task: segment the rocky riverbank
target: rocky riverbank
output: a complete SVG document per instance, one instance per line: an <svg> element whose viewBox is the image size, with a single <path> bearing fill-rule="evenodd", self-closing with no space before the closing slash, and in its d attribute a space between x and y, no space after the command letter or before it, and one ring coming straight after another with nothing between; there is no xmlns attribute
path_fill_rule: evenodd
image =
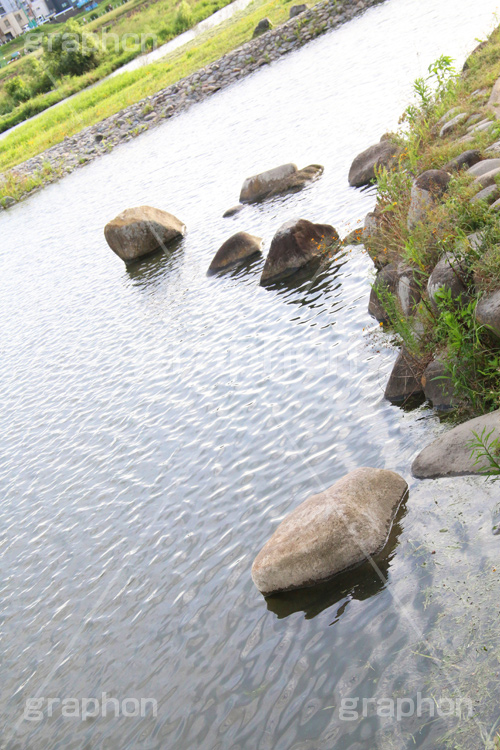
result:
<svg viewBox="0 0 500 750"><path fill-rule="evenodd" d="M384 0L322 0L318 4L295 15L281 25L261 34L211 64L171 86L68 138L41 154L22 163L2 175L5 187L11 180L18 184L24 180L27 185L25 192L21 189L16 195L3 197L2 207L6 208L33 192L84 165L190 107L288 53L303 46L313 39L345 23L369 7L379 4Z"/></svg>
<svg viewBox="0 0 500 750"><path fill-rule="evenodd" d="M385 391L385 397L398 406L427 400L439 411L453 411L461 417L497 410L500 403L500 157L500 28L468 58L459 76L445 57L429 68L430 77L414 88L421 99L407 109L402 119L408 123L406 131L384 137L355 158L349 174L349 183L357 187L375 182L378 189L375 209L366 216L363 232L348 240L365 244L377 271L369 303L369 313L396 335L401 348ZM431 86L421 94L433 77L438 79L435 93ZM462 450L461 463L470 468ZM500 445L493 442L493 459ZM498 425L498 411L494 423Z"/></svg>

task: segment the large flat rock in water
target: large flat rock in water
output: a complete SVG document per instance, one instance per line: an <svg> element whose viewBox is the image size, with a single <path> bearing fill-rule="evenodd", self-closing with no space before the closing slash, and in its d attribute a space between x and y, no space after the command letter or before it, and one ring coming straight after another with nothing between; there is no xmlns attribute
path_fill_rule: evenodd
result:
<svg viewBox="0 0 500 750"><path fill-rule="evenodd" d="M247 203L256 202L267 196L272 190L276 188L298 171L297 166L292 163L288 163L248 178L244 182L240 194L240 203Z"/></svg>
<svg viewBox="0 0 500 750"><path fill-rule="evenodd" d="M112 250L126 263L148 255L160 249L166 249L167 245L176 239L185 235L186 226L173 215L165 211L147 206L141 206L125 210L106 225L104 229L105 239Z"/></svg>
<svg viewBox="0 0 500 750"><path fill-rule="evenodd" d="M474 433L481 435L485 429L485 435L494 430L491 439L500 437L500 410L493 412L468 421L450 430L428 446L417 456L412 466L412 474L419 479L461 476L481 473L488 466L488 462L483 460L475 466L476 457L472 455L471 443L474 439Z"/></svg>
<svg viewBox="0 0 500 750"><path fill-rule="evenodd" d="M338 573L362 562L382 549L387 540L397 508L407 492L407 483L402 477L391 471L368 468L359 468L345 476L324 492L310 497L285 518L257 556L252 567L252 578L259 591L265 595L309 586L328 579Z"/></svg>

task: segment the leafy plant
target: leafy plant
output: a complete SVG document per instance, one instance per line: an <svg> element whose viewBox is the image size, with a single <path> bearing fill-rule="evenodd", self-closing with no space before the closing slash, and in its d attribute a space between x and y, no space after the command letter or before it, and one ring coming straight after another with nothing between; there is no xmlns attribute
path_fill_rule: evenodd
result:
<svg viewBox="0 0 500 750"><path fill-rule="evenodd" d="M193 16L192 11L190 5L185 1L187 0L182 0L177 12L175 19L174 26L176 33L180 33L190 28L193 24Z"/></svg>
<svg viewBox="0 0 500 750"><path fill-rule="evenodd" d="M433 63L428 68L428 77L420 77L415 80L413 87L417 103L411 105L406 109L402 119L407 121L411 124L415 124L418 120L427 115L435 104L449 89L457 74L454 67L452 58L443 54Z"/></svg>
<svg viewBox="0 0 500 750"><path fill-rule="evenodd" d="M478 322L476 315L477 298L465 305L453 298L450 290L442 289L436 295L436 300L440 314L436 322L436 338L439 345L447 350L446 365L458 396L471 405L474 410L479 412L488 411L498 406L500 395L500 347L491 341L488 332Z"/></svg>
<svg viewBox="0 0 500 750"><path fill-rule="evenodd" d="M17 76L7 81L5 85L5 89L7 93L16 104L27 101L31 96L31 92L29 87L21 77Z"/></svg>
<svg viewBox="0 0 500 750"><path fill-rule="evenodd" d="M48 68L57 76L80 76L98 66L102 56L102 48L96 36L83 30L75 21L69 21L62 31L44 39L43 43L44 51L44 60Z"/></svg>
<svg viewBox="0 0 500 750"><path fill-rule="evenodd" d="M484 474L495 481L500 479L500 438L496 438L492 437L495 431L494 428L488 432L486 426L480 434L475 431L472 432L473 436L469 444L471 451L471 457L475 459L474 465L479 467L479 473ZM487 466L484 466L484 459L486 460Z"/></svg>

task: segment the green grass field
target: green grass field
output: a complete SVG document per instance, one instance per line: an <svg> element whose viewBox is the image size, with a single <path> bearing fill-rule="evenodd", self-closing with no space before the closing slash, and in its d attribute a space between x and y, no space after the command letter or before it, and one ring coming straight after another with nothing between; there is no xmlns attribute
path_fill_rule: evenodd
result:
<svg viewBox="0 0 500 750"><path fill-rule="evenodd" d="M4 131L97 82L144 51L139 45L132 49L121 43L117 49L116 40L124 40L127 34L143 35L146 45L153 46L153 36L158 46L178 35L183 29L178 27L179 0L130 0L109 12L104 11L110 0L104 0L93 13L104 13L81 28L98 35L99 41L104 39L102 59L98 67L81 76L67 76L56 81L56 86L50 92L34 94L26 101L19 103L13 100L6 88L7 83L18 77L29 86L34 84L30 71L34 61L43 61L41 48L26 54L18 60L0 69L0 133ZM194 25L228 4L231 0L189 0L190 13L186 28ZM4 46L3 53L9 58L12 53L20 49L36 37L46 36L60 32L64 25L46 24ZM75 17L80 20L91 17L92 12Z"/></svg>
<svg viewBox="0 0 500 750"><path fill-rule="evenodd" d="M224 54L249 40L258 21L265 15L276 25L288 18L290 0L255 0L247 8L216 28L206 32L188 45L177 50L160 62L115 77L103 82L90 90L80 92L71 100L52 110L43 113L35 120L27 122L2 139L0 157L0 173L42 152L61 141L67 136L71 136L134 103L170 85L219 58Z"/></svg>

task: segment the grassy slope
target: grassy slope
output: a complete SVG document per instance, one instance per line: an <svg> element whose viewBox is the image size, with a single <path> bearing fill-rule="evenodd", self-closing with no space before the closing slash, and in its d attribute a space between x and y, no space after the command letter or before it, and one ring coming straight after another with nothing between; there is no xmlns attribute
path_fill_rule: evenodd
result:
<svg viewBox="0 0 500 750"><path fill-rule="evenodd" d="M173 53L163 61L129 73L125 73L102 83L91 90L81 92L70 101L40 115L36 120L24 124L1 141L0 171L4 171L62 141L64 137L74 135L87 126L92 125L151 94L156 92L214 61L251 38L254 27L264 15L277 24L287 19L289 11L288 0L257 0L244 11L216 29L205 33L192 43Z"/></svg>
<svg viewBox="0 0 500 750"><path fill-rule="evenodd" d="M402 261L411 265L422 293L423 300L418 310L417 319L425 331L423 336L415 335L415 326L403 317L394 300L383 300L391 308L391 323L405 345L425 362L438 353L446 358L447 368L464 409L476 412L487 411L500 406L500 346L498 340L476 321L475 308L481 296L491 290L500 289L500 213L495 211L484 201L470 202L477 190L472 177L463 172L454 174L444 201L431 212L426 223L420 223L412 231L408 230L406 221L413 178L429 169L440 169L451 159L469 149L479 149L484 157L496 157L500 154L485 153L486 148L500 139L500 123L486 105L493 85L500 75L500 30L496 29L485 47L470 58L468 71L453 82L436 101L422 108L413 118L407 134L398 136L403 149L397 170L379 175L377 205L383 217L379 232L368 242L370 254L378 265ZM448 300L441 300L439 312L433 312L426 296L427 280L436 263L444 254L451 252L460 263L467 281L471 304L460 307ZM439 119L454 106L458 111L491 119L489 130L476 134L471 141L459 141L466 133L466 123L462 124L451 134L443 138L439 137ZM466 237L477 231L484 232L482 246L475 250Z"/></svg>
<svg viewBox="0 0 500 750"><path fill-rule="evenodd" d="M86 25L85 30L98 34L101 40L101 32L111 32L114 36L105 35L105 51L101 64L94 70L82 76L69 77L57 82L57 88L47 93L34 96L16 107L5 91L4 86L7 81L17 76L28 82L30 81L30 66L33 59L41 60L41 49L34 51L8 66L0 70L0 111L5 113L0 118L0 133L95 83L140 54L140 49L116 49L115 38L123 39L126 34L146 35L145 37L155 36L159 45L177 36L176 17L178 9L178 0L129 0L125 5L121 5ZM192 14L191 26L206 18L230 2L230 0L189 0ZM47 30L52 34L61 30L62 24L45 26L33 33L35 38L40 34L47 36ZM103 1L96 12L109 3ZM25 41L33 43L28 36Z"/></svg>

